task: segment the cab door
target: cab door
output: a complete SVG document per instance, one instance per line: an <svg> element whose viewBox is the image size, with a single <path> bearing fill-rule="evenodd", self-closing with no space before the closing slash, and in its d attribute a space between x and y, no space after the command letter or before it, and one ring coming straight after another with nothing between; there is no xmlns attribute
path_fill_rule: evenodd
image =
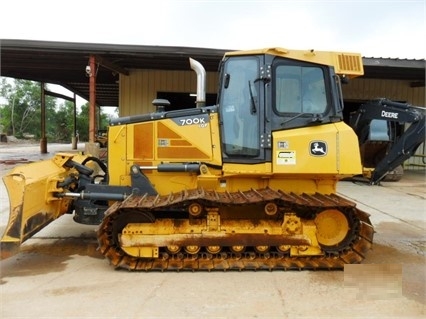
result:
<svg viewBox="0 0 426 319"><path fill-rule="evenodd" d="M222 78L220 82L219 106L220 112L223 163L233 163L246 164L264 163L267 157L268 147L265 143L265 137L267 133L265 128L264 83L261 79L260 75L263 64L263 56L241 56L237 57L233 56L225 60L222 65Z"/></svg>

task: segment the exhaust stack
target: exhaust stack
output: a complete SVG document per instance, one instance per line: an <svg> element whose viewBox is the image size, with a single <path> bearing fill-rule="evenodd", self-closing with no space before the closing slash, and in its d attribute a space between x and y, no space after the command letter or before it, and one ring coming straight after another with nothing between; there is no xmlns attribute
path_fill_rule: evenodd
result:
<svg viewBox="0 0 426 319"><path fill-rule="evenodd" d="M206 72L202 64L195 60L191 58L189 58L191 69L193 69L197 74L197 88L196 105L197 107L201 107L206 105Z"/></svg>

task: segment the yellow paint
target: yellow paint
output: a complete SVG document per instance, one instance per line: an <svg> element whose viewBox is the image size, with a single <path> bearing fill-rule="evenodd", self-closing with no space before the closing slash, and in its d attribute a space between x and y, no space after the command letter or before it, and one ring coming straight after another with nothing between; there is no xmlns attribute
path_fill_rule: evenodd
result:
<svg viewBox="0 0 426 319"><path fill-rule="evenodd" d="M268 54L303 61L327 65L334 66L336 74L340 74L345 75L349 78L353 78L364 74L362 59L362 55L358 53L338 52L332 52L309 50L292 50L281 48L265 48L265 49L242 51L235 51L226 53L225 56L245 55Z"/></svg>
<svg viewBox="0 0 426 319"><path fill-rule="evenodd" d="M84 160L84 156L73 154L63 153L59 153L51 159L32 163L16 167L3 177L4 182L9 195L10 211L9 220L1 242L10 242L21 243L51 222L67 212L68 208L71 203L70 199L54 197L54 193L59 193L63 191L62 189L57 187L57 182L61 182L71 173L77 174L74 169L66 169L61 166L70 159L80 163ZM29 223L32 227L27 227Z"/></svg>
<svg viewBox="0 0 426 319"><path fill-rule="evenodd" d="M289 174L334 175L335 177L358 174L361 172L361 167L357 137L351 128L341 121L337 123L273 132L273 139L274 143L273 148L272 172L277 173ZM315 149L315 144L319 144L318 150L315 154L311 149Z"/></svg>

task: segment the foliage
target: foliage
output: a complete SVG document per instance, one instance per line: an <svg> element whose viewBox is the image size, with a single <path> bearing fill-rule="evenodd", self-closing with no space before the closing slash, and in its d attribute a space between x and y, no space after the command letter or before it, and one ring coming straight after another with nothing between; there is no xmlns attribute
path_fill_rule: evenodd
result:
<svg viewBox="0 0 426 319"><path fill-rule="evenodd" d="M37 139L41 139L41 87L40 83L27 80L0 78L0 127L5 134L15 136L19 138L30 137ZM71 142L71 137L76 133L78 133L80 141L88 141L89 137L89 104L87 103L81 106L81 111L77 107L76 114L76 126L74 129L74 103L70 101L59 99L45 94L46 118L46 135L48 142ZM104 128L109 124L109 119L108 115L101 112L99 119L99 128Z"/></svg>
<svg viewBox="0 0 426 319"><path fill-rule="evenodd" d="M21 138L27 135L33 135L36 137L40 137L40 127L41 93L41 88L40 84L26 80L15 80L11 83L4 79L2 79L0 89L1 96L6 103L0 110L0 123L7 134ZM46 110L53 110L55 103L53 98L46 98Z"/></svg>

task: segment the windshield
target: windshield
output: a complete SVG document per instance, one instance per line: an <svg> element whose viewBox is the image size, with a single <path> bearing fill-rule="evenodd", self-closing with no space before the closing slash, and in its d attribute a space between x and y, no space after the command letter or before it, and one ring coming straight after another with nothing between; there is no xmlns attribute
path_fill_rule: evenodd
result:
<svg viewBox="0 0 426 319"><path fill-rule="evenodd" d="M259 86L258 76L259 65L257 57L236 57L228 59L224 67L224 77L222 80L222 92L219 103L221 108L222 132L225 153L230 156L257 156L259 153L259 131L258 108L259 102L258 98Z"/></svg>

